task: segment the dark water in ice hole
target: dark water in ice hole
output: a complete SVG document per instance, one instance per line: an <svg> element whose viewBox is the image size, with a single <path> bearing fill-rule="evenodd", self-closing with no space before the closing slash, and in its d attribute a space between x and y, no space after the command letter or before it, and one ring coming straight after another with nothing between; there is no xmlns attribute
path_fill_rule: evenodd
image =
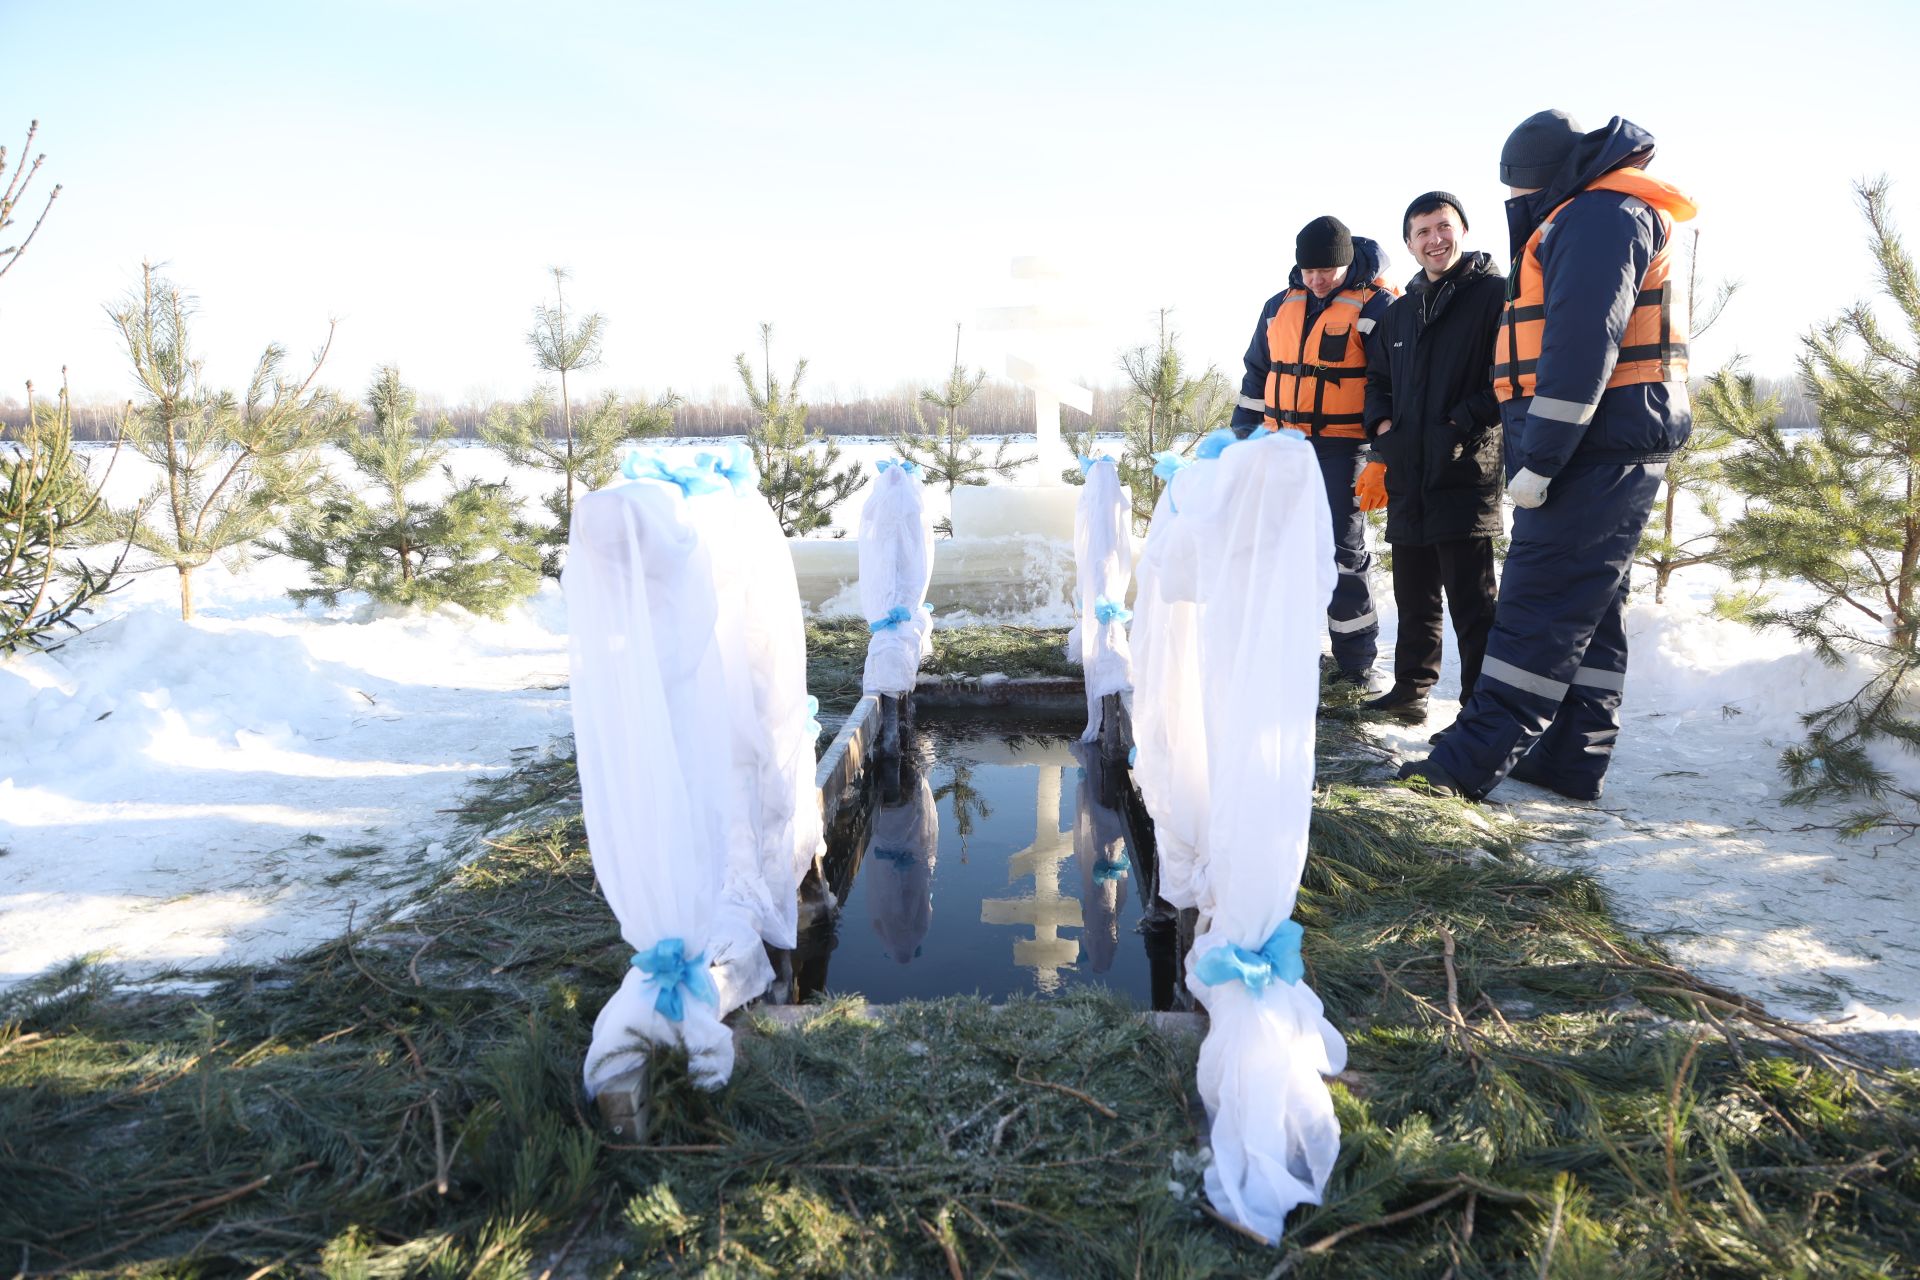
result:
<svg viewBox="0 0 1920 1280"><path fill-rule="evenodd" d="M1182 931L1173 911L1154 897L1151 827L1122 769L1104 769L1093 745L1075 742L1078 727L1040 721L1019 728L926 716L905 736L897 791L881 767L870 761L860 802L849 805L827 838L826 879L835 910L812 878L803 890L800 944L785 960L778 998L802 1002L817 994L858 994L877 1002L965 993L997 1000L1016 994L1052 994L1077 985L1102 984L1154 1009L1190 1007L1180 980Z"/></svg>

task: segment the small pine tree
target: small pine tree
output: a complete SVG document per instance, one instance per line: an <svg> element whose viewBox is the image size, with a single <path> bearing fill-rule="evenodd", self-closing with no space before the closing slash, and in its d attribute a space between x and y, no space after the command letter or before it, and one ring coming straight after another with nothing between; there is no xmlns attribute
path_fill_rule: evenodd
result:
<svg viewBox="0 0 1920 1280"><path fill-rule="evenodd" d="M897 454L918 467L924 484L944 486L949 494L960 485L986 485L992 476L1012 480L1020 468L1035 460L1032 456L1009 456L1010 440L1002 436L991 458L983 447L973 442L969 431L960 424L960 412L986 382L985 370L969 373L960 359L960 328L957 324L954 362L944 387L923 390L911 410L916 429L904 433L895 445ZM940 421L930 426L922 413L921 403L941 410Z"/></svg>
<svg viewBox="0 0 1920 1280"><path fill-rule="evenodd" d="M1738 359L1714 376L1694 405L1694 428L1686 444L1669 459L1659 496L1636 553L1636 562L1654 572L1656 603L1662 602L1672 575L1679 570L1724 560L1715 531L1721 520L1716 495L1719 458L1734 440L1733 416L1768 411L1754 398L1752 380L1738 377ZM1742 283L1737 280L1717 282L1708 301L1694 306L1690 320L1690 340L1696 342L1718 321ZM1700 505L1709 529L1683 538L1676 536L1676 515L1684 494L1691 494ZM1694 231L1689 245L1687 295L1690 300L1699 299L1699 230Z"/></svg>
<svg viewBox="0 0 1920 1280"><path fill-rule="evenodd" d="M602 337L605 326L604 317L598 313L589 314L576 324L569 324L564 297L565 269L556 266L549 268L555 283L555 302L553 306L537 305L535 310L536 324L526 337L542 370L558 374L562 405L562 422L564 430L564 456L569 464L565 469L564 523L570 524L576 474L572 461L574 446L574 423L568 384L568 374L598 365L602 358Z"/></svg>
<svg viewBox="0 0 1920 1280"><path fill-rule="evenodd" d="M792 376L784 387L772 376L770 356L771 323L760 324L763 353L762 381L757 381L745 353L736 354L736 367L757 420L749 427L748 440L760 478L760 489L774 512L786 537L797 537L830 524L832 510L868 482L855 463L839 469L841 455L838 446L820 433L808 433L806 404L798 396L807 363L804 357L797 361Z"/></svg>
<svg viewBox="0 0 1920 1280"><path fill-rule="evenodd" d="M0 656L25 648L46 648L48 637L62 629L77 629L77 618L118 585L117 576L129 549L125 544L111 565L95 566L77 561L71 553L108 534L109 513L99 491L106 477L95 483L73 449L71 409L65 385L53 405L38 405L30 381L27 385L27 421L17 433L0 432L6 447L0 447Z"/></svg>
<svg viewBox="0 0 1920 1280"><path fill-rule="evenodd" d="M1210 365L1200 377L1188 377L1178 345L1178 333L1167 326L1168 308L1159 311L1159 336L1155 347L1139 346L1121 354L1120 366L1129 383L1119 423L1125 438L1121 457L1116 461L1120 478L1132 494L1135 529L1145 530L1165 482L1154 473L1156 455L1166 451L1189 456L1198 441L1230 420L1233 403L1230 385L1217 368ZM1073 437L1076 450L1085 454L1091 443L1091 434ZM1081 477L1069 471L1066 478L1077 483Z"/></svg>
<svg viewBox="0 0 1920 1280"><path fill-rule="evenodd" d="M628 404L611 391L573 420L565 435L557 439L548 430L556 415L551 389L539 388L520 404L495 410L479 427L482 439L502 452L511 464L562 477L562 484L541 500L552 519L548 525L523 531L540 550L542 574L559 578L569 537L574 494L604 487L617 473L622 445L670 431L676 396L670 391L653 402Z"/></svg>
<svg viewBox="0 0 1920 1280"><path fill-rule="evenodd" d="M297 383L280 375L286 352L277 344L268 345L257 364L244 399L205 387L190 345L191 300L147 263L141 285L109 313L124 342L140 392L127 419L126 442L160 470L160 479L143 504L117 514L131 543L178 573L182 619L193 617L192 574L222 553L238 553L273 529L286 508L309 498L319 476L316 452L353 414L330 392L314 385L331 345L333 327L305 377Z"/></svg>
<svg viewBox="0 0 1920 1280"><path fill-rule="evenodd" d="M1920 750L1920 722L1905 710L1913 675L1920 667L1920 428L1920 353L1883 328L1871 302L1860 302L1805 337L1798 373L1818 416L1810 436L1788 437L1773 414L1755 414L1734 429L1741 446L1721 463L1724 479L1745 501L1745 510L1722 530L1729 566L1743 578L1794 577L1815 589L1817 599L1804 606L1754 602L1747 615L1756 625L1784 627L1830 665L1840 666L1848 653L1866 655L1877 669L1851 698L1803 716L1810 737L1784 753L1782 762L1797 802L1824 796L1866 796L1876 803L1849 818L1848 829L1865 830L1893 819L1884 802L1892 795L1920 804L1920 796L1895 787L1889 775L1869 759L1865 746L1879 738ZM1880 287L1910 334L1920 334L1920 278L1890 219L1886 179L1855 187L1868 224Z"/></svg>
<svg viewBox="0 0 1920 1280"><path fill-rule="evenodd" d="M370 430L349 426L336 440L361 481L351 487L333 480L273 548L307 564L312 585L288 592L298 602L317 600L333 607L344 592L359 591L382 603L426 607L453 604L487 616L497 616L538 587L539 553L521 537L516 504L505 484L472 479L457 484L445 459L452 425L443 416L422 437L416 428L417 398L392 365L379 369L369 389ZM437 503L413 495L436 469L452 490Z"/></svg>

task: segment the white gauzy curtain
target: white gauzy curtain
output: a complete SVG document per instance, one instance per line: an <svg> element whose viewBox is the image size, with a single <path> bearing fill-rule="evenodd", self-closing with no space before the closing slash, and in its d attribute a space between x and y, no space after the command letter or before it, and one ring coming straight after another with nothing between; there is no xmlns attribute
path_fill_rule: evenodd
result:
<svg viewBox="0 0 1920 1280"><path fill-rule="evenodd" d="M1102 701L1107 694L1130 692L1133 681L1133 662L1126 625L1133 615L1124 605L1132 576L1131 501L1129 490L1120 483L1117 465L1111 458L1082 459L1085 481L1075 507L1075 538L1078 620L1068 639L1069 654L1079 659L1083 670L1089 714L1082 741L1095 741L1101 731Z"/></svg>
<svg viewBox="0 0 1920 1280"><path fill-rule="evenodd" d="M914 464L883 460L861 514L859 525L859 594L871 632L863 682L864 693L900 696L912 693L921 659L931 652L931 615L923 608L932 571L933 536L925 517L918 469Z"/></svg>
<svg viewBox="0 0 1920 1280"><path fill-rule="evenodd" d="M813 768L798 597L784 541L755 522L765 511L745 456L703 454L690 466L669 467L656 455L632 454L622 469L633 482L586 494L575 507L565 576L576 744L587 830L597 877L634 956L622 984L598 1016L584 1070L589 1095L643 1063L651 1044L683 1043L696 1083L715 1088L731 1074L734 1046L723 1015L763 992L773 976L762 941L791 946L797 882L819 847L819 814L799 775L810 784Z"/></svg>
<svg viewBox="0 0 1920 1280"><path fill-rule="evenodd" d="M1345 1045L1304 980L1299 926L1290 920L1306 859L1311 798L1321 616L1335 576L1328 510L1314 453L1304 441L1284 431L1228 447L1177 475L1167 494L1181 509L1167 530L1157 586L1162 600L1190 601L1205 769L1176 800L1176 810L1199 808L1197 861L1203 866L1200 931L1188 956L1189 989L1207 1006L1211 1024L1199 1058L1199 1088L1212 1120L1213 1162L1205 1178L1209 1197L1222 1214L1272 1240L1280 1238L1287 1213L1301 1203L1318 1203L1339 1151L1339 1128L1323 1077L1345 1068ZM1136 706L1148 695L1144 680L1136 691Z"/></svg>

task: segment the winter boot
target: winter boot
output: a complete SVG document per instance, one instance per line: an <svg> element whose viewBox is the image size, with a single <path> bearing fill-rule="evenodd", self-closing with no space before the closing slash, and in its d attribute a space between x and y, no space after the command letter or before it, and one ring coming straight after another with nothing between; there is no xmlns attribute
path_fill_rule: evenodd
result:
<svg viewBox="0 0 1920 1280"><path fill-rule="evenodd" d="M1426 720L1428 703L1425 692L1396 684L1385 693L1362 704L1362 710L1378 714L1404 724L1417 724Z"/></svg>
<svg viewBox="0 0 1920 1280"><path fill-rule="evenodd" d="M1397 773L1397 779L1410 783L1416 789L1432 795L1471 799L1446 770L1429 759L1405 762Z"/></svg>
<svg viewBox="0 0 1920 1280"><path fill-rule="evenodd" d="M1604 779L1571 781L1554 777L1530 753L1524 756L1508 771L1507 778L1544 788L1572 800L1591 802L1598 799L1604 788Z"/></svg>

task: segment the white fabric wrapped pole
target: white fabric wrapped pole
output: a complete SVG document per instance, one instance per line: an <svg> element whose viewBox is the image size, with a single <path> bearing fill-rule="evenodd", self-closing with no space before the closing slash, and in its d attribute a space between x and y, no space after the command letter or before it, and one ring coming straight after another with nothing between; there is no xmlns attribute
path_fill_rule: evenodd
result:
<svg viewBox="0 0 1920 1280"><path fill-rule="evenodd" d="M1314 453L1302 440L1283 431L1228 448L1207 467L1216 483L1178 495L1186 508L1179 519L1205 553L1182 562L1201 610L1197 628L1202 705L1207 745L1204 926L1188 956L1189 989L1207 1006L1211 1025L1200 1054L1197 1083L1212 1120L1213 1163L1205 1176L1208 1196L1223 1214L1273 1241L1280 1237L1286 1215L1300 1203L1319 1203L1339 1150L1339 1127L1323 1077L1345 1069L1346 1047L1303 978L1298 927L1290 921L1305 863L1311 807L1320 617L1336 575L1326 501Z"/></svg>
<svg viewBox="0 0 1920 1280"><path fill-rule="evenodd" d="M590 1096L615 1077L640 1067L651 1044L684 1043L695 1081L714 1088L731 1074L734 1044L720 1017L764 987L772 974L756 936L720 905L727 864L727 815L736 804L733 774L703 766L732 756L725 673L715 638L717 611L711 554L689 522L689 504L717 499L688 496L672 484L647 482L586 494L575 507L565 576L572 674L571 697L586 825L597 878L637 962L597 1018L583 1074ZM688 964L677 972L649 973L640 965L661 959L663 949L676 949Z"/></svg>
<svg viewBox="0 0 1920 1280"><path fill-rule="evenodd" d="M879 473L863 507L858 530L861 604L871 631L863 682L864 693L903 696L912 692L920 662L931 650L931 615L923 608L932 571L932 532L925 518L918 469L911 464L884 460L878 464Z"/></svg>
<svg viewBox="0 0 1920 1280"><path fill-rule="evenodd" d="M1081 460L1085 481L1076 504L1075 532L1078 620L1068 642L1069 655L1077 656L1083 670L1089 718L1081 741L1097 740L1102 726L1102 703L1106 695L1131 691L1133 683L1133 664L1126 626L1133 613L1124 606L1132 576L1131 495L1120 482L1117 465L1110 457Z"/></svg>

